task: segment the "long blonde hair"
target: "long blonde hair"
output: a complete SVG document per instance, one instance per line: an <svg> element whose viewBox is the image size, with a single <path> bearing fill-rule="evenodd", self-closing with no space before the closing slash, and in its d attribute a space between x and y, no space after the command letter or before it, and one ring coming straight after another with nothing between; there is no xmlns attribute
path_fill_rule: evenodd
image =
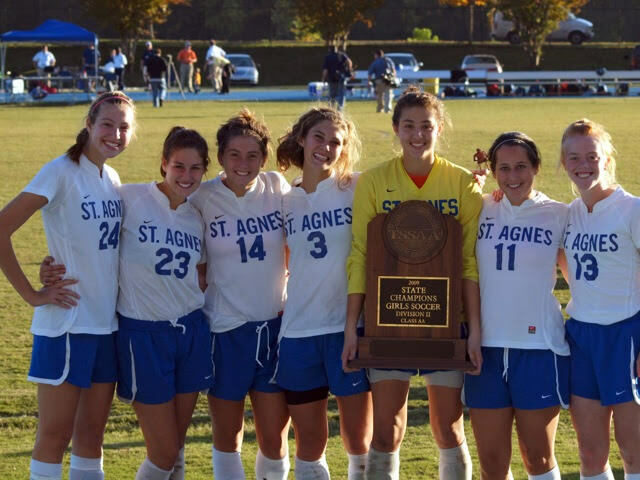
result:
<svg viewBox="0 0 640 480"><path fill-rule="evenodd" d="M279 140L279 144L276 153L278 166L282 172L287 171L292 165L302 170L304 162L304 150L301 143L311 128L323 121L329 121L344 132L344 141L341 155L332 166L332 170L336 175L339 187L344 188L349 184L356 164L360 157L361 143L357 133L355 125L340 112L333 108L327 107L314 107L302 115L297 121Z"/></svg>

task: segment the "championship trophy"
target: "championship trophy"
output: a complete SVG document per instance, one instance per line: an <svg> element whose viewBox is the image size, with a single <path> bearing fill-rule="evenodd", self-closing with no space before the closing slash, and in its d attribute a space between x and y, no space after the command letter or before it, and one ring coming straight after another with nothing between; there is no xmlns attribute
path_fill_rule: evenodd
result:
<svg viewBox="0 0 640 480"><path fill-rule="evenodd" d="M365 317L364 336L358 339L358 357L348 363L350 367L447 369L469 370L474 368L466 354L466 340L461 338L462 294L462 227L453 216L442 214L427 201L411 200L399 204L389 214L379 214L369 222L367 231L366 292L364 309Z"/></svg>

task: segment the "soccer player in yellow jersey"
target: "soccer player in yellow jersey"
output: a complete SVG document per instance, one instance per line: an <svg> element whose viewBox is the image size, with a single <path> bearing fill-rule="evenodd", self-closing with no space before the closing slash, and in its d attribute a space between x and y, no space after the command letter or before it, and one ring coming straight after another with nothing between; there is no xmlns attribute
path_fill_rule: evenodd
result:
<svg viewBox="0 0 640 480"><path fill-rule="evenodd" d="M482 363L480 333L480 303L475 251L478 216L482 206L481 191L470 172L446 160L435 153L438 141L449 119L442 102L433 95L421 91L415 87L409 87L399 99L393 111L392 126L402 148L402 154L363 173L358 182L354 196L351 252L347 262L348 276L348 299L344 346L342 358L344 369L349 360L355 358L357 347L356 324L362 310L365 295L367 223L377 214L389 212L399 203L409 200L426 200L444 214L452 215L461 223L463 230L463 301L468 330L468 352L478 374ZM374 409L374 432L367 465L367 479L399 479L399 449L405 433L407 420L407 401L410 377L417 373L424 375L427 384L432 432L440 451L439 474L441 480L471 480L471 461L464 433L462 406L460 396L463 378L462 372L369 369Z"/></svg>

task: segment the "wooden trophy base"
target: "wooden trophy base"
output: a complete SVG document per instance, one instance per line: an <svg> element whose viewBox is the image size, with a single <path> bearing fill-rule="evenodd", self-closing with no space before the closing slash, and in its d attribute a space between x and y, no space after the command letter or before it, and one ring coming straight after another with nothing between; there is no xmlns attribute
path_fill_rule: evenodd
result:
<svg viewBox="0 0 640 480"><path fill-rule="evenodd" d="M466 351L466 340L462 339L397 338L371 337L360 337L358 341L358 357L347 364L351 368L362 368L366 367L373 368L412 369L457 370L465 371L476 369L467 358Z"/></svg>

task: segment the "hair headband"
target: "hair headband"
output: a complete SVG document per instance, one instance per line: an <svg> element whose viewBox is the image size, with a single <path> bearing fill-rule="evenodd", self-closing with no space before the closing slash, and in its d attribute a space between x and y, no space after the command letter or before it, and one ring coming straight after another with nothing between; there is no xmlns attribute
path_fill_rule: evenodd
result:
<svg viewBox="0 0 640 480"><path fill-rule="evenodd" d="M496 152L503 146L509 144L515 144L523 147L535 158L539 160L539 156L529 144L523 140L518 138L509 138L504 140L497 145L492 149L492 156L491 154L492 159L495 159Z"/></svg>
<svg viewBox="0 0 640 480"><path fill-rule="evenodd" d="M97 106L106 101L115 99L123 102L130 106L133 106L131 101L128 97L117 95L112 95L106 96L93 104L90 110L90 114L96 110Z"/></svg>

